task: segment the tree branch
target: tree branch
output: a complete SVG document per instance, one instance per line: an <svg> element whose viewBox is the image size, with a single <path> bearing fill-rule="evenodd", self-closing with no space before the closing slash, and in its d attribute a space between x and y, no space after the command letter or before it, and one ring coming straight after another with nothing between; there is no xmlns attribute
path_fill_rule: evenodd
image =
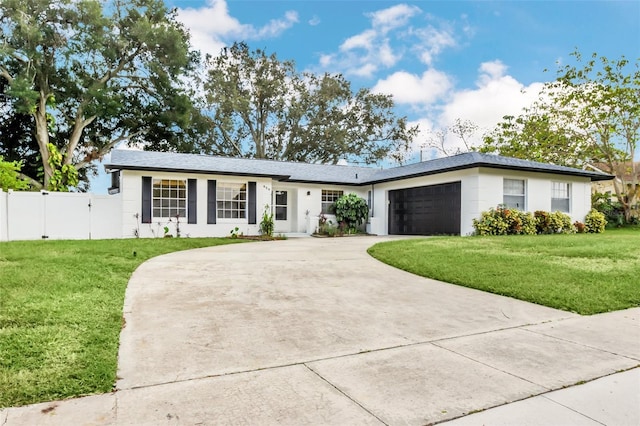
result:
<svg viewBox="0 0 640 426"><path fill-rule="evenodd" d="M10 83L12 83L14 79L8 71L7 69L1 66L0 67L0 76L4 77Z"/></svg>
<svg viewBox="0 0 640 426"><path fill-rule="evenodd" d="M96 156L88 156L83 160L79 162L74 165L77 170L87 167L95 158L101 159L113 149L116 145L120 143L131 139L146 132L142 131L138 131L126 136L121 136L111 141L107 144L98 150Z"/></svg>

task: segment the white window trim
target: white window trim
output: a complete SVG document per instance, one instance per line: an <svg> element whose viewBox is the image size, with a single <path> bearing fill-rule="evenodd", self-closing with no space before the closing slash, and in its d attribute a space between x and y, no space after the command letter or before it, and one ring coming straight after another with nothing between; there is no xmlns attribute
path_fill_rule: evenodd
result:
<svg viewBox="0 0 640 426"><path fill-rule="evenodd" d="M289 211L288 207L289 199L289 195L287 190L275 190L274 193L274 220L276 220L284 222L288 220L289 220ZM278 204L277 200L278 198L278 192L284 192L286 195L287 201L286 199L286 204ZM285 219L278 219L277 216L277 209L280 208L284 208L285 215Z"/></svg>
<svg viewBox="0 0 640 426"><path fill-rule="evenodd" d="M152 193L151 201L152 215L152 220L165 220L175 218L177 215L170 215L166 216L160 215L159 216L155 214L157 210L163 211L173 209L177 210L180 214L180 210L184 210L184 215L179 215L181 219L186 219L188 214L188 186L187 179L167 178L153 178L151 187ZM180 191L177 185L175 189L170 186L166 188L160 187L160 196L155 196L156 184L164 181L173 182L183 182L184 198L178 197L166 197L162 196L162 190L175 190ZM177 207L162 207L162 200L177 200ZM160 200L160 207L155 206L155 200ZM180 201L184 201L184 207L180 207Z"/></svg>
<svg viewBox="0 0 640 426"><path fill-rule="evenodd" d="M508 178L504 177L503 180L503 205L509 208L517 209L523 211L527 211L527 202L528 204L527 189L528 187L526 179L512 178ZM505 193L504 188L506 181L518 181L523 183L523 194L509 194ZM516 207L508 206L504 201L505 196L522 197L523 203L523 207Z"/></svg>
<svg viewBox="0 0 640 426"><path fill-rule="evenodd" d="M559 181L551 181L551 211L559 211L565 213L571 213L572 207L571 199L572 187L571 183L567 182ZM567 204L567 211L562 210L554 209L553 204L553 200L566 200ZM563 185L566 189L566 197L560 198L554 196L556 191L555 185Z"/></svg>
<svg viewBox="0 0 640 426"><path fill-rule="evenodd" d="M322 189L321 192L321 214L333 214L329 212L329 210L330 206L342 196L344 195L344 190L334 189ZM325 196L325 192L337 193L331 195L335 195L339 194L336 199L330 202L324 200ZM325 208L326 205L326 210Z"/></svg>
<svg viewBox="0 0 640 426"><path fill-rule="evenodd" d="M216 217L218 222L227 223L231 223L244 222L248 221L248 182L218 181L216 187ZM224 206L221 210L218 206L221 201L222 203L229 202L234 203L232 202L244 203L244 209L233 209L233 205L229 211L231 212L235 211L243 213L244 217L225 217L219 213L227 210ZM238 200L222 198L220 196L221 189L222 190L230 188L233 192L238 186L241 194L243 187L245 195L244 199L236 199Z"/></svg>

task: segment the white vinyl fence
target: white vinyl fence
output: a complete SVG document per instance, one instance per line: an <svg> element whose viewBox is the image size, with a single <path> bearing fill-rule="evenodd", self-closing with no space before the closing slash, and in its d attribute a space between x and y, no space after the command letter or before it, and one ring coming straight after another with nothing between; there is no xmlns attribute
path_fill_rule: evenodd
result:
<svg viewBox="0 0 640 426"><path fill-rule="evenodd" d="M122 238L121 195L98 195L87 193L63 193L43 191L39 192L22 192L14 191L4 192L0 189L0 241L50 239L97 239Z"/></svg>

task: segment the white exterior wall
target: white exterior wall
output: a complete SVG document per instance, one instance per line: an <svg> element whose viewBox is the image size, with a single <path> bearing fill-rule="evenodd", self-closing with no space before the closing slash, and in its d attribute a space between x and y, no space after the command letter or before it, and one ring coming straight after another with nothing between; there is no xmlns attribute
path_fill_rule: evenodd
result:
<svg viewBox="0 0 640 426"><path fill-rule="evenodd" d="M478 204L477 197L478 177L477 168L413 178L396 181L382 183L373 185L374 190L373 211L373 216L370 220L370 224L367 228L368 232L379 235L388 235L388 212L389 200L388 191L393 190L448 183L461 181L461 234L464 235L474 232L471 223L476 214ZM372 188L369 185L367 189Z"/></svg>
<svg viewBox="0 0 640 426"><path fill-rule="evenodd" d="M122 206L121 221L122 237L129 238L135 236L137 231L141 238L162 237L164 233L163 226L168 226L172 235L176 234L175 219L170 222L168 218L152 218L152 224L141 224L142 194L142 177L147 176L157 179L197 179L197 224L188 224L186 218L180 220L180 236L201 237L224 237L230 235L230 231L236 227L245 235L258 235L260 222L266 205L274 213L275 191L287 191L287 201L288 205L286 221L277 221L274 214L274 233L312 233L316 231L319 215L321 211L322 190L342 190L344 194L355 193L366 200L368 187L359 187L283 182L273 181L269 178L240 177L236 176L200 174L190 174L175 172L153 172L121 170L120 192L122 197ZM257 225L248 225L248 219L217 219L216 224L207 224L207 180L216 180L218 185L223 182L240 183L256 182L256 211ZM330 217L334 222L336 217Z"/></svg>
<svg viewBox="0 0 640 426"><path fill-rule="evenodd" d="M526 211L531 212L538 210L551 211L551 200L552 182L565 182L570 184L570 212L568 213L572 220L584 222L584 218L591 208L591 184L590 179L572 176L501 170L482 168L479 176L480 212L496 207L503 202L503 178L525 180L525 195Z"/></svg>
<svg viewBox="0 0 640 426"><path fill-rule="evenodd" d="M120 180L120 192L122 196L122 236L126 238L135 237L136 230L141 238L162 237L164 233L164 227L168 225L170 234L176 236L176 225L175 218L152 218L152 223L142 223L142 177L147 176L157 179L197 179L197 224L187 224L187 218L180 218L180 234L184 237L224 237L230 235L230 231L236 227L240 228L237 232L246 235L257 235L259 231L259 225L265 205L271 205L271 196L272 190L271 179L249 177L163 172L133 171L122 170ZM226 219L218 218L216 224L207 224L207 180L216 180L217 184L226 183L235 183L246 184L250 181L256 182L256 212L257 224L248 224L248 218L242 219Z"/></svg>
<svg viewBox="0 0 640 426"><path fill-rule="evenodd" d="M306 186L301 188L301 192L306 199L303 203L305 207L302 213L305 214L305 221L309 223L305 226L306 230L301 232L305 232L311 234L317 230L319 217L322 207L322 190L332 190L343 191L344 195L353 193L367 201L367 192L370 186L355 187L357 186L319 185L305 184ZM335 224L338 224L334 214L324 215ZM310 191L310 195L306 194Z"/></svg>
<svg viewBox="0 0 640 426"><path fill-rule="evenodd" d="M573 222L577 220L583 222L585 216L591 208L591 184L589 179L572 176L513 171L484 168L474 168L463 170L372 185L374 190L374 207L373 215L367 228L368 233L383 235L388 235L388 206L389 202L388 191L393 190L461 181L461 235L470 235L474 233L473 224L473 219L478 218L482 212L494 208L503 203L503 178L522 179L526 180L526 197L527 211L533 212L537 210L551 211L551 182L566 182L571 184L570 197L570 216Z"/></svg>

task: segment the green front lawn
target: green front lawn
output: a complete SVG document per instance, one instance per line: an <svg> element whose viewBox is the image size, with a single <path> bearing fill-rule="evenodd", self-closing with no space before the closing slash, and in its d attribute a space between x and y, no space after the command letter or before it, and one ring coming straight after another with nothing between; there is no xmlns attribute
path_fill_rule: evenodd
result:
<svg viewBox="0 0 640 426"><path fill-rule="evenodd" d="M123 301L128 279L137 266L146 260L165 253L194 248L239 242L231 239L218 239L174 238L169 239L94 240L90 241L31 241L0 243L0 407L14 406L81 395L111 391L116 379L118 343L122 322Z"/></svg>
<svg viewBox="0 0 640 426"><path fill-rule="evenodd" d="M607 230L604 234L547 235L482 237L441 237L401 240L376 244L368 250L372 256L388 264L421 276L516 298L551 307L586 315L640 306L640 228Z"/></svg>

